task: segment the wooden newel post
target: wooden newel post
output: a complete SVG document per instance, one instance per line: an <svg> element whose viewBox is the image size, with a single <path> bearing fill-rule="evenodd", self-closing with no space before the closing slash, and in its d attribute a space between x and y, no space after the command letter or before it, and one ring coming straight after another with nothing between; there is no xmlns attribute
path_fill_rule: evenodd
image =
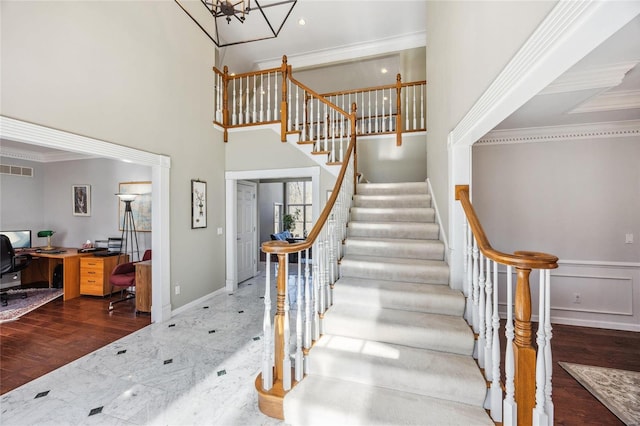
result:
<svg viewBox="0 0 640 426"><path fill-rule="evenodd" d="M285 302L286 282L286 265L285 267L286 254L278 254L278 270L277 281L276 310L274 324L275 329L274 346L274 358L275 368L274 381L282 383L284 376L283 364L284 356Z"/></svg>
<svg viewBox="0 0 640 426"><path fill-rule="evenodd" d="M281 67L282 81L282 95L280 107L281 125L281 141L286 142L288 116L287 115L287 85L288 75L287 56L283 55L282 63Z"/></svg>
<svg viewBox="0 0 640 426"><path fill-rule="evenodd" d="M515 334L513 343L515 371L515 399L518 407L517 422L518 426L527 426L532 424L533 409L535 405L535 398L536 352L532 345L531 300L529 277L531 269L516 267L517 277L515 297Z"/></svg>
<svg viewBox="0 0 640 426"><path fill-rule="evenodd" d="M402 112L401 104L402 106L401 95L401 75L402 74L398 73L396 79L396 98L397 102L396 127L396 145L401 147L402 141Z"/></svg>
<svg viewBox="0 0 640 426"><path fill-rule="evenodd" d="M229 120L228 97L228 86L229 78L228 67L224 65L223 70L223 106L222 117L224 132L224 143L228 142L228 130Z"/></svg>

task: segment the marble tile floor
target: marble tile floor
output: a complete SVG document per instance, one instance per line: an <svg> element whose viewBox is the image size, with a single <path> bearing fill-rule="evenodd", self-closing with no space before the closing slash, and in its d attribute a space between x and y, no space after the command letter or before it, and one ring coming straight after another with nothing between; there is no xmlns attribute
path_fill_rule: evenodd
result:
<svg viewBox="0 0 640 426"><path fill-rule="evenodd" d="M240 284L238 291L231 295L221 292L192 308L175 316L169 322L155 323L3 395L0 400L0 424L7 426L24 425L284 425L281 421L263 415L258 409L254 380L259 372L263 347L262 330L265 275L263 263L262 270L257 277Z"/></svg>

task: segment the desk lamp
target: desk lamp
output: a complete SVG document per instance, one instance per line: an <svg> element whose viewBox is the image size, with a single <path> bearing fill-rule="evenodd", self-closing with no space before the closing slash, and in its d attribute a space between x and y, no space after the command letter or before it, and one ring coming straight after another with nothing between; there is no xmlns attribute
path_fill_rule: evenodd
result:
<svg viewBox="0 0 640 426"><path fill-rule="evenodd" d="M47 237L47 246L43 249L50 250L54 248L53 246L52 248L51 241L51 237L55 232L51 230L42 230L44 231L39 231L37 235L39 237Z"/></svg>
<svg viewBox="0 0 640 426"><path fill-rule="evenodd" d="M130 243L131 253L130 261L134 261L134 242L135 244L135 250L137 253L137 260L140 260L139 250L136 230L131 206L131 202L140 194L124 193L116 193L115 195L123 202L125 203L125 209L122 227L122 238L124 241L125 246L120 255L118 261L120 264L120 257L122 254L126 255L128 246Z"/></svg>

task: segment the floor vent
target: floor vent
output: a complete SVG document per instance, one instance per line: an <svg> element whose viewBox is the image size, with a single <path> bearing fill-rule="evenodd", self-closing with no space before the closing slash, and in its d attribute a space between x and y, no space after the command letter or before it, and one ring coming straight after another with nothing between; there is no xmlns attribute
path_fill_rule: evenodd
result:
<svg viewBox="0 0 640 426"><path fill-rule="evenodd" d="M0 164L0 174L4 174L18 176L29 177L33 177L33 167L25 167L14 165Z"/></svg>

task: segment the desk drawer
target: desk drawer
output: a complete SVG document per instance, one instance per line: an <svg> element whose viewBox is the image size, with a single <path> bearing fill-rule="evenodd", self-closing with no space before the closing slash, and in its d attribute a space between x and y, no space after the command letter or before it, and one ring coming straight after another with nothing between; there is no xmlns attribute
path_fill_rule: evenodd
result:
<svg viewBox="0 0 640 426"><path fill-rule="evenodd" d="M116 256L102 258L90 256L81 258L80 271L80 294L85 295L103 296L110 293L111 287L109 280L110 275L118 262L118 257ZM128 256L123 260L128 262Z"/></svg>

